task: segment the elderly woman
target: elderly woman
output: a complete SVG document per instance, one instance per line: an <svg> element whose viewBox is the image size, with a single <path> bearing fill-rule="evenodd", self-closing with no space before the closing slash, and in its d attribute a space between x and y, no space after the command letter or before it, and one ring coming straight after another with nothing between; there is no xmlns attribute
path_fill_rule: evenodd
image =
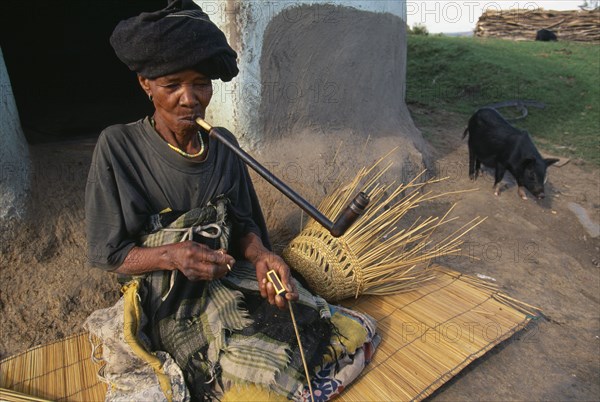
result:
<svg viewBox="0 0 600 402"><path fill-rule="evenodd" d="M229 81L238 73L236 58L224 35L194 3L176 0L162 10L142 14L119 23L111 37L111 43L118 57L133 71L155 109L153 115L129 124L112 126L103 131L97 142L86 190L86 221L89 259L92 265L134 280L124 288L126 293L133 291L136 296L113 308L142 312L134 320L119 324L123 314L115 312L111 325L106 317L94 312L86 325L107 344L118 338L131 347L132 354L151 364L158 355L160 367L166 367L171 358L185 383L178 399L206 400L233 393L236 385L262 392L298 400L309 399L308 382L304 375L302 359L289 315L285 314L288 301L295 301L305 359L311 371L312 383L323 401L340 392L360 371L369 357L375 336L370 318L328 305L323 299L309 293L293 280L285 262L270 250L269 238L260 206L246 167L233 152L212 138L195 123L196 117L203 117L212 97L212 79ZM133 399L140 397L125 372L138 370L109 362L106 370L121 371L112 377L109 396ZM286 288L285 299L277 295L265 276L268 270L276 270ZM170 400L177 383L172 377L170 387L159 381L162 392ZM107 327L125 328L125 334L107 335ZM160 378L167 373L155 367L153 372Z"/></svg>

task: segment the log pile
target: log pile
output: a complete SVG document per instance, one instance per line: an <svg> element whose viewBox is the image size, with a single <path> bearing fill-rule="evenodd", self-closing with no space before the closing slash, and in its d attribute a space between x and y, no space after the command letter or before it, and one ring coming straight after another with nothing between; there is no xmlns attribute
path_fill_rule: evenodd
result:
<svg viewBox="0 0 600 402"><path fill-rule="evenodd" d="M600 42L600 9L589 11L552 11L540 9L532 10L515 9L511 10L501 10L489 9L479 19L475 29L475 35L483 37L495 37L523 41L535 41L537 31L544 28L553 31L557 36L559 41Z"/></svg>

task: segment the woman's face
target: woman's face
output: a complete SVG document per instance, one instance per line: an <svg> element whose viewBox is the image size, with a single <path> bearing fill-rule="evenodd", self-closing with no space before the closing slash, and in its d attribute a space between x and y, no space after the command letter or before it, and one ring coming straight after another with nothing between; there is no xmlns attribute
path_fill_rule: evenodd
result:
<svg viewBox="0 0 600 402"><path fill-rule="evenodd" d="M197 133L198 127L194 120L198 117L204 118L206 109L211 99L213 92L211 80L195 70L186 70L153 79L148 79L140 76L138 77L140 84L146 93L152 96L155 109L155 118L157 126L164 126L175 134Z"/></svg>

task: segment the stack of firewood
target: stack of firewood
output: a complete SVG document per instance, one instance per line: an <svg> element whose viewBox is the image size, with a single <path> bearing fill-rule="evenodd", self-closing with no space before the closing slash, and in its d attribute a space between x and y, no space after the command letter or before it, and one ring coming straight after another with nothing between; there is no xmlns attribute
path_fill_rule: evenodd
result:
<svg viewBox="0 0 600 402"><path fill-rule="evenodd" d="M535 40L537 31L541 29L547 29L553 31L557 36L559 41L600 42L600 9L589 11L549 11L541 9L532 10L514 9L512 10L487 10L479 19L475 31L475 36L490 37L497 37L518 40Z"/></svg>

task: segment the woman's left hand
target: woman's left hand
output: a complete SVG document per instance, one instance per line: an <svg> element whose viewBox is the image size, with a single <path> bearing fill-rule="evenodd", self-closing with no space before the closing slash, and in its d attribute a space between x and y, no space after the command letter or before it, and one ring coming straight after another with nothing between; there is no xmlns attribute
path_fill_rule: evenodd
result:
<svg viewBox="0 0 600 402"><path fill-rule="evenodd" d="M258 282L260 291L262 297L267 298L270 304L275 305L281 309L286 308L287 301L293 301L298 299L298 295L297 290L291 276L290 269L281 257L270 251L266 250L258 255L254 262ZM281 295L277 295L274 286L267 280L267 272L274 269L286 289L285 300Z"/></svg>

